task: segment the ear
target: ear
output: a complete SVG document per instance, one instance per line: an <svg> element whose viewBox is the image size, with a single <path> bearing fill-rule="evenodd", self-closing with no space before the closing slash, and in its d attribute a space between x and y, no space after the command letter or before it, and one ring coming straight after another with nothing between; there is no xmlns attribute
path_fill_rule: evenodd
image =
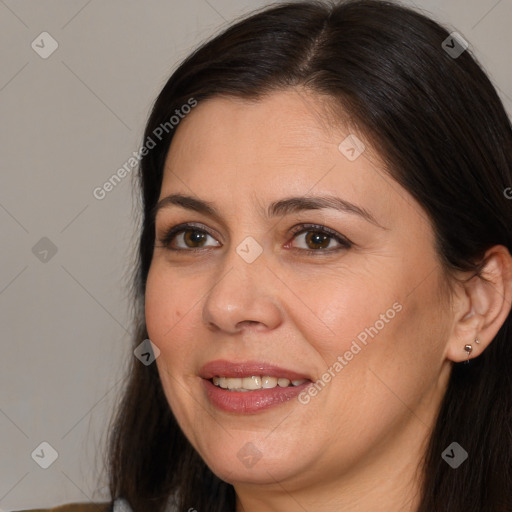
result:
<svg viewBox="0 0 512 512"><path fill-rule="evenodd" d="M485 263L480 275L456 285L456 290L453 297L453 321L452 330L446 348L446 358L454 362L462 362L468 359L468 353L465 350L465 345L471 345L472 349L469 358L478 357L489 345L494 338L505 321L511 310L512 300L512 258L507 248L502 245L495 245L485 253L484 259ZM478 338L479 344L474 340Z"/></svg>

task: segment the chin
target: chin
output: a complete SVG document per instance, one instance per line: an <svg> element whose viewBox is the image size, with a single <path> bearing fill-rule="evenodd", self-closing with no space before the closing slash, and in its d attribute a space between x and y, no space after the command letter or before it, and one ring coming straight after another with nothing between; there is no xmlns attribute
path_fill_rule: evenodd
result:
<svg viewBox="0 0 512 512"><path fill-rule="evenodd" d="M236 460L229 459L219 465L218 461L213 466L209 466L213 473L222 480L232 485L247 484L274 484L278 481L286 480L294 475L298 468L282 467L283 461L278 464L265 462L261 459L253 467L243 467L236 458Z"/></svg>
<svg viewBox="0 0 512 512"><path fill-rule="evenodd" d="M245 435L237 437L234 435L227 444L219 439L217 447L212 450L210 444L207 450L201 451L200 455L212 472L222 480L234 485L243 483L260 484L274 484L278 481L287 480L302 471L301 467L305 466L305 454L296 452L297 443L293 443L294 447L293 451L286 453L285 446L277 439L272 443L265 444L257 441L252 442L247 440L253 435ZM299 459L302 464L298 465Z"/></svg>

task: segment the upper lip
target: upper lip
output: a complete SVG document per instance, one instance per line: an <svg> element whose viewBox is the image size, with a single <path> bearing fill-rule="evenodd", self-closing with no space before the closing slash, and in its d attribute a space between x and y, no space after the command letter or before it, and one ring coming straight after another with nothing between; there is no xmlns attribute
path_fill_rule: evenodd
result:
<svg viewBox="0 0 512 512"><path fill-rule="evenodd" d="M267 376L281 378L286 378L291 381L304 379L311 380L307 375L303 374L274 365L256 361L243 361L239 362L224 360L217 360L206 363L199 372L201 377L208 380L216 376L223 377L240 378L254 376Z"/></svg>

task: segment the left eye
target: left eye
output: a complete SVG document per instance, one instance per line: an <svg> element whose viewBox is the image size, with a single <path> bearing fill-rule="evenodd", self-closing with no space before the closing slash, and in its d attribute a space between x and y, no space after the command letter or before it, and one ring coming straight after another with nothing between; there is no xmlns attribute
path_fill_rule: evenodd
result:
<svg viewBox="0 0 512 512"><path fill-rule="evenodd" d="M297 247L300 249L307 250L312 250L318 252L322 250L332 250L338 248L345 248L347 249L351 247L351 243L341 235L322 226L299 226L299 229L294 232L294 239L298 240L302 240L302 246Z"/></svg>

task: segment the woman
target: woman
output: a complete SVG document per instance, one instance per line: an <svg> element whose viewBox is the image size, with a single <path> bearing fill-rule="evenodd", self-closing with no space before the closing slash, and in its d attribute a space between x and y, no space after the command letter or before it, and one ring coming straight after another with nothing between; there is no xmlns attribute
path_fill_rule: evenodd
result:
<svg viewBox="0 0 512 512"><path fill-rule="evenodd" d="M356 0L336 3L296 2L267 8L235 24L193 53L173 74L156 101L145 132L140 175L143 203L143 221L135 286L139 326L130 381L111 431L110 456L111 491L115 510L154 511L399 511L512 511L512 343L511 334L512 266L512 204L505 193L512 184L512 129L498 94L461 39L415 11L387 2Z"/></svg>

